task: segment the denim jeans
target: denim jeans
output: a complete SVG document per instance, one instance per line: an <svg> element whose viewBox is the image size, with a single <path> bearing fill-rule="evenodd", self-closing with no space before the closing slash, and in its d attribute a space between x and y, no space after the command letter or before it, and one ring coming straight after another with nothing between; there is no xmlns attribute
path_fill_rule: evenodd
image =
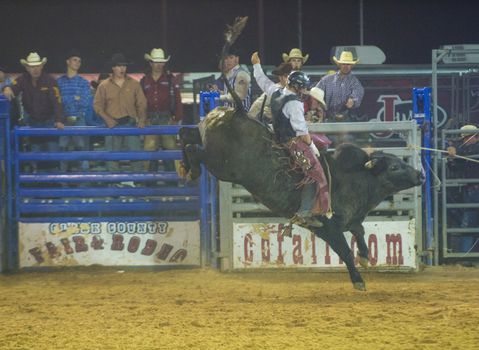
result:
<svg viewBox="0 0 479 350"><path fill-rule="evenodd" d="M59 152L59 142L58 137L29 137L29 144L31 148L31 152ZM48 169L54 171L58 169L58 162L42 162L39 164L36 162L32 162L32 172L36 172L39 170ZM54 120L42 121L37 121L30 118L27 125L33 128L54 128L55 124Z"/></svg>
<svg viewBox="0 0 479 350"><path fill-rule="evenodd" d="M59 142L59 146L61 151L67 151L72 148L75 151L89 151L89 140L88 136L61 136ZM65 124L68 126L86 126L85 118L79 117L73 125ZM82 171L89 171L89 161L84 160L80 162ZM60 167L62 172L66 172L68 169L68 162L61 162Z"/></svg>
<svg viewBox="0 0 479 350"><path fill-rule="evenodd" d="M105 137L105 146L106 150L111 152L130 151L141 151L141 140L139 135L135 136L109 136ZM142 172L143 170L142 161L130 161L131 169L136 172ZM110 161L106 164L109 171L119 171L119 161ZM115 128L136 127L136 122L134 118L130 118L130 120L127 124L121 125L116 126Z"/></svg>
<svg viewBox="0 0 479 350"><path fill-rule="evenodd" d="M176 141L176 135L146 135L144 141L144 151L157 151L160 147L164 150L174 150L178 148ZM148 112L147 116L147 120L149 125L172 125L171 113L167 112ZM158 171L158 161L156 160L154 161L149 161L145 162L145 171ZM166 171L175 171L174 161L170 160L163 161Z"/></svg>

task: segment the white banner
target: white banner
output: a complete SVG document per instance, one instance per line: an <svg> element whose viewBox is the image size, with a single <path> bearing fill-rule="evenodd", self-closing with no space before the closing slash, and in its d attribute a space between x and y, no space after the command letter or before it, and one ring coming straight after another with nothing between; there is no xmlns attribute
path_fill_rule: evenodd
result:
<svg viewBox="0 0 479 350"><path fill-rule="evenodd" d="M234 231L233 268L237 269L252 268L305 267L309 268L314 267L340 267L345 265L333 250L321 239L317 237L308 230L294 225L291 238L282 235L284 228L283 224L249 224L234 223ZM370 252L370 266L399 267L397 266L416 268L415 241L415 219L408 221L393 221L367 222L363 223L365 230L365 240ZM357 257L357 243L351 233L347 232L345 236L356 257Z"/></svg>
<svg viewBox="0 0 479 350"><path fill-rule="evenodd" d="M107 266L121 265L125 266L132 265L150 266L157 265L200 265L200 234L199 221L191 222L96 222L74 223L19 223L19 261L20 267L44 266L68 266L97 264Z"/></svg>

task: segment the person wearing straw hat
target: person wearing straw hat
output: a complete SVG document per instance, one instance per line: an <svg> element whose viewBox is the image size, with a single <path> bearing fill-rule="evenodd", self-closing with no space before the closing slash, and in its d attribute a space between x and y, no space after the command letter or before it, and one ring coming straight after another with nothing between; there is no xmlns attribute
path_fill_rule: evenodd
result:
<svg viewBox="0 0 479 350"><path fill-rule="evenodd" d="M47 61L46 57L41 58L39 54L35 52L31 52L25 59L20 59L20 63L25 67L27 73L24 73L12 81L11 85L3 88L3 94L10 100L22 93L22 99L25 115L24 123L29 126L37 128L52 128L63 129L64 125L63 123L64 119L59 89L55 79L43 71L44 66ZM59 148L58 139L46 137L33 137L29 139L32 152L43 152L41 151L56 152ZM33 171L36 172L39 168L36 163L32 163ZM42 161L41 166L46 168L49 166ZM56 168L56 164L52 167Z"/></svg>
<svg viewBox="0 0 479 350"><path fill-rule="evenodd" d="M309 54L305 54L304 57L301 49L297 48L294 48L290 50L289 54L283 53L282 56L284 62L286 63L290 63L292 66L293 70L301 70L303 65L305 64L309 57Z"/></svg>
<svg viewBox="0 0 479 350"><path fill-rule="evenodd" d="M327 108L327 119L330 121L346 121L351 120L352 116L361 103L364 95L364 89L358 79L352 73L352 68L360 61L354 58L352 52L348 51L343 51L338 59L334 55L333 60L339 68L337 72L333 74L328 74L321 79L316 86L325 92L325 100Z"/></svg>
<svg viewBox="0 0 479 350"><path fill-rule="evenodd" d="M460 139L454 145L447 148L448 155L453 157L449 164L450 170L457 169L459 176L474 182L468 183L462 187L462 203L479 203L479 130L476 125L469 124L461 127ZM479 208L465 208L462 212L460 226L462 228L479 228L479 212ZM461 252L468 252L472 250L479 251L479 229L477 234L462 234L460 238L460 248ZM472 158L469 160L455 157L457 156Z"/></svg>
<svg viewBox="0 0 479 350"><path fill-rule="evenodd" d="M306 121L313 123L320 123L324 121L326 110L326 104L324 100L324 91L317 87L313 87L309 92L309 110L305 113L305 117Z"/></svg>
<svg viewBox="0 0 479 350"><path fill-rule="evenodd" d="M126 74L127 66L131 64L122 53L115 53L109 62L112 72L111 77L105 80L98 86L94 99L94 109L97 114L102 117L108 128L123 127L137 127L142 128L145 126L147 102L140 83ZM117 135L104 138L108 151L141 151L141 141L139 136L121 136ZM135 171L143 171L142 161L131 161L131 168ZM109 171L119 171L119 161L110 161L107 165Z"/></svg>
<svg viewBox="0 0 479 350"><path fill-rule="evenodd" d="M170 59L170 55L166 56L164 50L160 48L153 48L150 53L145 53L144 58L149 64L149 69L145 76L140 80L140 84L146 97L147 103L147 125L175 125L181 122L183 117L183 107L179 85L175 77L166 67ZM144 141L144 151L157 151L160 145L163 150L174 150L178 148L176 141L176 135L146 135ZM147 171L158 171L158 160L146 162L145 166ZM175 171L174 161L170 160L165 160L164 165L166 171Z"/></svg>
<svg viewBox="0 0 479 350"><path fill-rule="evenodd" d="M25 110L28 115L28 125L38 127L56 127L60 129L64 128L63 121L63 113L59 89L56 81L49 75L43 72L43 68L47 61L47 57L41 58L37 52L31 52L26 59L20 59L20 63L24 66L27 72L12 81L11 85L3 88L3 92L6 98L10 100L20 93L23 93L23 102Z"/></svg>

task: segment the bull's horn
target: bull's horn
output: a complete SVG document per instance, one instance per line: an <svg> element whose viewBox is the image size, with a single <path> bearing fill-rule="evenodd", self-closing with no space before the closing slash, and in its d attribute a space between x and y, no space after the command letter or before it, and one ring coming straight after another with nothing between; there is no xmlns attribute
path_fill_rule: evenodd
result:
<svg viewBox="0 0 479 350"><path fill-rule="evenodd" d="M364 167L367 169L372 169L374 166L374 162L371 160L370 160L364 164Z"/></svg>

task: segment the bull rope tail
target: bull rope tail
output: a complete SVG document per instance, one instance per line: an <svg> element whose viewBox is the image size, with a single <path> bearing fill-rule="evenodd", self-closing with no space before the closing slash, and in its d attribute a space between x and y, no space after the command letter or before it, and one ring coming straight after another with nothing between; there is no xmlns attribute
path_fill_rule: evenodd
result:
<svg viewBox="0 0 479 350"><path fill-rule="evenodd" d="M412 145L408 145L407 148L411 149L411 148L415 150L419 164L421 165L421 172L424 177L425 173L424 165L422 164L421 157L418 151L421 149L428 150L434 150L423 147ZM434 178L434 184L432 187L438 189L441 185L441 181L437 173L431 168L430 164L427 164L428 169L430 170ZM440 150L436 150L440 152L442 151ZM443 152L447 153L447 150Z"/></svg>
<svg viewBox="0 0 479 350"><path fill-rule="evenodd" d="M332 176L331 176L329 164L325 156L324 158L324 162L326 166L326 168L328 179L328 188L330 200L329 201L329 206L327 211L325 214L325 216L329 219L333 216L332 205Z"/></svg>
<svg viewBox="0 0 479 350"><path fill-rule="evenodd" d="M225 38L225 43L223 47L221 57L220 68L222 73L221 76L227 88L228 93L233 97L235 108L241 116L248 116L241 100L237 94L234 90L226 77L225 72L225 63L224 61L229 49L234 43L243 30L249 17L245 16L246 17L236 17L233 25L227 25L227 28L224 34Z"/></svg>

